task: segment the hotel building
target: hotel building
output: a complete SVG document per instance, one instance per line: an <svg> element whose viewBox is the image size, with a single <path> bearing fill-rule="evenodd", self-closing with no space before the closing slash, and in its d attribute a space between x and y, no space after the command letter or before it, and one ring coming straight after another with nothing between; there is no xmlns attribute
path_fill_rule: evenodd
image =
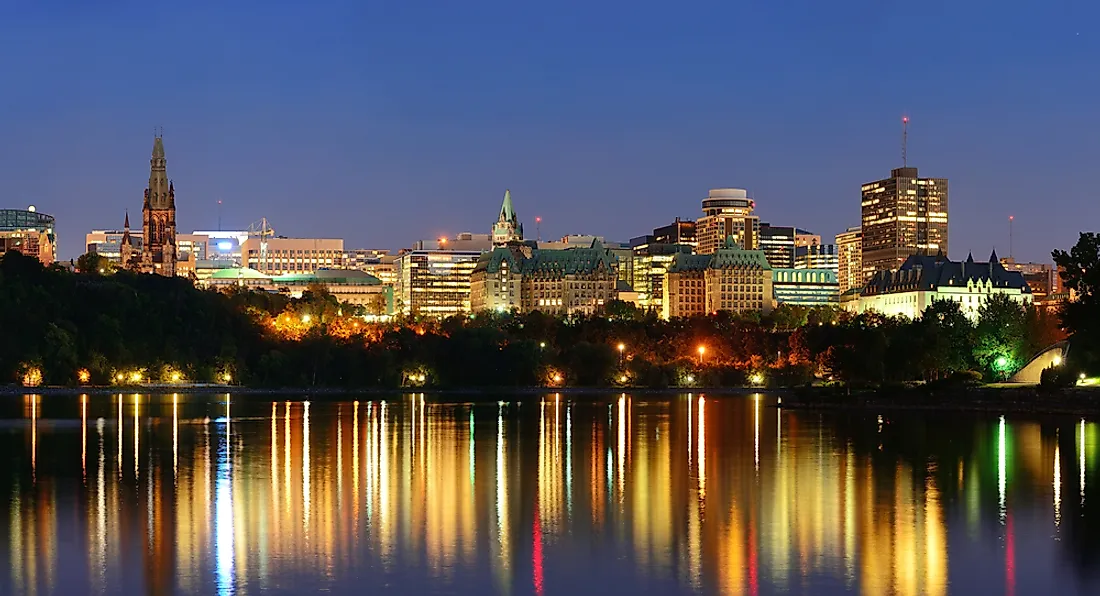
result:
<svg viewBox="0 0 1100 596"><path fill-rule="evenodd" d="M485 310L518 310L522 312L542 311L549 314L566 315L577 313L594 314L617 296L617 258L597 240L589 246L560 249L542 249L520 244L497 248L481 256L471 278L471 307L474 312Z"/></svg>
<svg viewBox="0 0 1100 596"><path fill-rule="evenodd" d="M698 240L697 254L713 254L723 246L727 238L732 238L738 245L750 250L759 248L759 238L760 226L759 217L753 214L755 203L747 194L747 190L731 188L711 189L707 197L702 202L703 216L696 221L696 232Z"/></svg>
<svg viewBox="0 0 1100 596"><path fill-rule="evenodd" d="M741 313L752 312L769 313L774 309L772 269L763 251L742 249L730 237L719 251L709 255L676 255L666 277L663 315L668 318L723 311Z"/></svg>
<svg viewBox="0 0 1100 596"><path fill-rule="evenodd" d="M892 170L890 178L864 184L862 188L862 267L865 280L880 271L896 270L912 255L948 255L948 180L944 178L920 178L916 167L903 167Z"/></svg>

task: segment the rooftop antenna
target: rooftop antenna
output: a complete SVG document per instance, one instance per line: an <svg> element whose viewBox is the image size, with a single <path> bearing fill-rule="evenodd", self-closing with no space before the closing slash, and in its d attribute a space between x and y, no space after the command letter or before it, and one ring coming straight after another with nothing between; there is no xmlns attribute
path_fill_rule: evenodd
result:
<svg viewBox="0 0 1100 596"><path fill-rule="evenodd" d="M217 202L217 219L218 231L222 231L222 200L219 199Z"/></svg>
<svg viewBox="0 0 1100 596"><path fill-rule="evenodd" d="M903 121L903 135L902 139L901 152L903 163L903 167L907 167L907 131L909 119L908 116L903 116L902 123Z"/></svg>
<svg viewBox="0 0 1100 596"><path fill-rule="evenodd" d="M541 216L536 216L535 220L536 222L537 241L541 243Z"/></svg>
<svg viewBox="0 0 1100 596"><path fill-rule="evenodd" d="M1009 219L1009 257L1014 260L1013 245L1013 228L1014 216L1010 214Z"/></svg>

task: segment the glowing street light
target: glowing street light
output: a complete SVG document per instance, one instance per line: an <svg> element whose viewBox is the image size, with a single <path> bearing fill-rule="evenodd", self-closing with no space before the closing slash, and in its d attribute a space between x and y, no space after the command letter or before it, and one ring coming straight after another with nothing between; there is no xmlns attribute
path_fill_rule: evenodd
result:
<svg viewBox="0 0 1100 596"><path fill-rule="evenodd" d="M562 375L559 373L555 373L553 377L553 381L556 383L561 383L563 379Z"/></svg>
<svg viewBox="0 0 1100 596"><path fill-rule="evenodd" d="M80 383L88 383L90 379L90 372L86 369L82 369L78 371L78 378Z"/></svg>
<svg viewBox="0 0 1100 596"><path fill-rule="evenodd" d="M617 346L618 351L620 355L620 366L622 366L624 361L624 358L625 344L620 342Z"/></svg>
<svg viewBox="0 0 1100 596"><path fill-rule="evenodd" d="M621 375L619 379L620 383L626 383L628 379L627 375L623 374L624 375Z"/></svg>
<svg viewBox="0 0 1100 596"><path fill-rule="evenodd" d="M304 314L301 319L303 323L308 324L310 323L311 319L311 315L309 314Z"/></svg>
<svg viewBox="0 0 1100 596"><path fill-rule="evenodd" d="M134 382L141 382L142 380L142 375L140 372L136 371L131 374L131 380Z"/></svg>
<svg viewBox="0 0 1100 596"><path fill-rule="evenodd" d="M687 375L685 379L687 383L692 384L690 383L694 383L695 379L693 375L689 374L690 375Z"/></svg>
<svg viewBox="0 0 1100 596"><path fill-rule="evenodd" d="M699 362L701 366L703 363L703 359L706 352L706 348L704 345L700 345L699 347L698 345L697 351L699 355Z"/></svg>
<svg viewBox="0 0 1100 596"><path fill-rule="evenodd" d="M227 372L223 374L222 378L225 383L229 383L232 379L232 375L228 372Z"/></svg>
<svg viewBox="0 0 1100 596"><path fill-rule="evenodd" d="M764 380L763 374L757 372L751 376L750 380L753 385L761 385Z"/></svg>
<svg viewBox="0 0 1100 596"><path fill-rule="evenodd" d="M1008 362L1007 357L1001 356L996 359L995 363L998 368L1003 369L1007 366Z"/></svg>
<svg viewBox="0 0 1100 596"><path fill-rule="evenodd" d="M1055 355L1052 361L1052 366L1056 367L1060 366L1062 363L1062 359L1060 355Z"/></svg>
<svg viewBox="0 0 1100 596"><path fill-rule="evenodd" d="M179 382L181 378L181 376L179 372L174 372L171 374L171 378L172 382Z"/></svg>

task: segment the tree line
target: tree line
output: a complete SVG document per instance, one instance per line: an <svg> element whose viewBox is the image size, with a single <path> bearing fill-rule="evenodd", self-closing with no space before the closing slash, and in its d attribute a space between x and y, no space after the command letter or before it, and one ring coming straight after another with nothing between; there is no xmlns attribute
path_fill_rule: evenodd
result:
<svg viewBox="0 0 1100 596"><path fill-rule="evenodd" d="M1100 317L1096 295L1100 246L1095 235L1085 234L1070 253L1054 252L1057 263L1071 272L1065 278L1078 299L1055 314L995 296L984 304L975 323L968 320L955 302L934 302L919 319L891 318L872 313L853 315L832 307L812 308L782 305L769 315L721 313L666 321L626 303L612 302L598 315L557 317L541 313L488 313L437 321L400 317L385 323L366 323L356 308L341 304L321 287L312 288L300 298L241 289L222 291L198 289L189 280L107 270L83 257L83 272L73 273L9 251L0 261L0 325L7 341L0 342L0 380L19 383L31 368L40 373L42 383L58 385L129 383L133 381L231 381L257 387L339 387L343 388L579 386L688 387L695 386L800 385L820 380L875 386L916 381L1002 379L1028 361L1038 351L1072 334L1071 368L1095 373Z"/></svg>

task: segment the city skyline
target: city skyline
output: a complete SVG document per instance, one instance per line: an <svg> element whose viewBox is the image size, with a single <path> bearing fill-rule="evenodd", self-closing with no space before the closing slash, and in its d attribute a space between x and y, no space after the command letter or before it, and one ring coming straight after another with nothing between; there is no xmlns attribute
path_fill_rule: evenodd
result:
<svg viewBox="0 0 1100 596"><path fill-rule="evenodd" d="M528 229L539 215L544 238L580 232L623 241L679 217L695 219L708 188L747 188L763 222L807 228L828 238L859 222L859 186L901 166L901 115L911 116L908 161L927 175L952 180L951 257L996 249L1021 260L1048 262L1051 248L1070 246L1082 224L1100 218L1086 175L1100 150L1086 130L1100 81L1080 76L1098 50L1096 36L1072 28L1100 11L1088 5L1033 14L954 6L948 20L933 6L903 16L916 28L943 41L906 52L867 52L866 29L881 45L902 8L888 5L823 8L804 2L798 19L783 18L792 7L716 8L701 12L660 13L643 6L630 15L590 7L579 25L567 9L549 15L496 3L459 9L435 3L376 11L336 1L302 11L268 10L258 23L252 5L64 10L48 2L0 8L0 55L31 57L3 63L12 83L3 103L9 116L0 153L0 203L13 209L33 205L58 218L61 258L75 257L86 228L113 228L143 191L150 131L163 125L174 180L179 187L179 229L217 229L232 229L267 218L286 236L346 238L349 246L407 247L417 239L481 231L503 188L511 188ZM896 69L904 60L907 85L860 83ZM725 39L729 23L737 23L739 44L754 51L731 54ZM1014 246L1009 251L1008 216L1015 215ZM165 84L143 84L150 71L165 79ZM1022 29L1034 43L1017 44Z"/></svg>

